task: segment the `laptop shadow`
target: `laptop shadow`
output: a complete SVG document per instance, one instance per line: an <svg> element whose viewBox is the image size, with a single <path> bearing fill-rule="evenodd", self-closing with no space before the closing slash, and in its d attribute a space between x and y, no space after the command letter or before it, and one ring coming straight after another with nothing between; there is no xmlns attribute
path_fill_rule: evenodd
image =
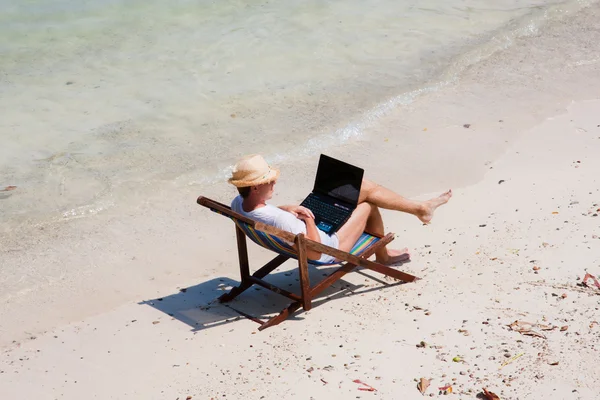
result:
<svg viewBox="0 0 600 400"><path fill-rule="evenodd" d="M264 288L255 285L248 289L233 300L226 303L219 303L218 298L240 283L227 277L220 277L189 287L180 289L176 292L155 299L142 301L137 304L150 306L191 327L194 332L235 322L243 318L247 318L258 323L262 323L278 313L293 301ZM354 284L341 279L323 291L312 303L314 308L328 301L396 286L405 283L400 281L387 282L381 275L358 269L349 274L359 274L378 284L374 286L366 284ZM297 269L288 271L274 272L264 279L268 282L281 288L296 293L300 292L299 279ZM309 267L311 282L315 284L337 269L336 267ZM304 311L301 308L283 322L303 320Z"/></svg>

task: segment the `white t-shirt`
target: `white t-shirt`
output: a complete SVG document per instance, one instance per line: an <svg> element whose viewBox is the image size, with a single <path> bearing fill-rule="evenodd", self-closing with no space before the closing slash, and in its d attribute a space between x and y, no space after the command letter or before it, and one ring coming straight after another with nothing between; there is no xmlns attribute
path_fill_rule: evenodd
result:
<svg viewBox="0 0 600 400"><path fill-rule="evenodd" d="M237 196L231 203L232 210L251 219L273 226L282 230L296 234L302 233L306 234L306 226L304 222L296 217L292 214L277 207L268 204L265 206L246 213L243 209L243 197ZM329 235L322 231L318 230L322 244L338 249L339 241L337 234ZM332 262L334 258L323 253L319 261L327 263Z"/></svg>

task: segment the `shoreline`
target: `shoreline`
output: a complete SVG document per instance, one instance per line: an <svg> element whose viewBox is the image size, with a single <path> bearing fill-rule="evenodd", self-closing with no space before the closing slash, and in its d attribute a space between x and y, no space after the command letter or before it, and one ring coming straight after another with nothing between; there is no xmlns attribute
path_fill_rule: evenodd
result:
<svg viewBox="0 0 600 400"><path fill-rule="evenodd" d="M138 119L122 114L109 112L111 123L102 124L102 118L85 116L85 125L75 121L69 131L87 132L85 142L76 139L59 147L50 146L31 155L33 160L26 165L6 165L5 178L18 187L19 203L9 201L2 203L10 214L9 222L0 224L1 235L22 226L59 223L104 212L109 208L120 208L124 214L137 203L126 195L128 190L154 195L142 182L153 181L157 184L172 184L177 190L184 186L211 186L225 179L230 165L234 163L238 155L227 151L202 151L205 146L178 131L192 129L189 125L173 126L173 119L156 116ZM226 99L218 96L222 109L207 111L213 121L194 128L203 136L209 132L219 140L233 138L246 132L256 132L257 127L277 144L266 149L254 142L235 140L249 152L266 151L266 156L275 162L289 162L297 157L310 159L313 152L323 148L335 148L379 125L378 116L396 112L399 107L411 107L413 101L453 85L465 70L499 50L510 46L515 39L532 35L538 30L591 3L587 0L537 8L524 7L528 12L490 32L482 32L480 36L442 51L438 50L421 56L422 69L417 73L407 72L411 79L400 78L393 74L376 83L362 84L347 90L348 82L331 81L331 86L292 85L279 91L249 92ZM192 116L189 111L169 108L161 111L187 122ZM32 180L20 181L12 178L22 178L17 170L27 170ZM116 142L128 149L126 156L113 147ZM289 136L281 135L281 123L290 128ZM40 193L51 198L49 203L37 201ZM161 109L149 108L145 113L154 115ZM197 163L198 159L210 160L200 167ZM190 109L203 108L198 104L190 103ZM178 160L179 165L168 163L171 158ZM19 126L19 119L15 118L12 125ZM196 150L187 152L181 146ZM57 87L55 91L64 91L64 87ZM173 147L181 151L168 152Z"/></svg>
<svg viewBox="0 0 600 400"><path fill-rule="evenodd" d="M199 193L196 186L185 187L178 193L172 193L173 187L158 189L165 197L146 200L140 194L139 205L127 216L116 215L109 210L102 215L74 221L65 228L61 225L49 227L45 237L31 237L29 242L17 241L3 243L9 249L0 255L0 262L23 275L7 275L3 281L18 289L3 294L0 321L1 345L10 347L11 343L70 322L102 313L129 302L151 297L167 288L208 278L218 271L232 278L237 276L231 260L218 262L220 251L232 252L234 243L223 239L232 233L229 225L201 212L194 203L196 195L212 193L211 197L225 201L234 193L225 183L205 187L205 193ZM368 168L370 177L392 188L401 187L404 195L441 192L449 187L467 188L481 180L491 165L524 131L561 110L573 99L594 99L599 87L597 61L578 65L572 63L595 60L589 53L597 35L586 37L582 27L570 26L568 19L546 29L574 34L580 42L567 43L550 35L518 39L516 45L470 68L462 77L459 83L427 96L407 107L387 115L374 127L369 128L365 140L360 138L332 151L332 155L351 160ZM281 164L287 182L303 182L295 186L289 185L272 201L300 199L308 190L314 157L301 160L297 165ZM557 43L570 51L573 59L571 64L548 58ZM590 24L598 9L597 4L590 13L576 17ZM198 262L203 256L214 261L207 267ZM389 172L399 159L403 161L399 171ZM112 243L115 235L129 238L121 243ZM393 218L408 227L415 227L414 222ZM32 285L19 287L23 279L32 281ZM372 153L385 154L373 163ZM206 256L204 249L219 249ZM439 162L452 166L440 170ZM209 225L215 232L208 232L203 225ZM471 124L471 129L462 128L465 123ZM523 74L516 77L512 69ZM578 47L581 58L575 58ZM486 83L485 76L494 77ZM559 82L554 76L561 73Z"/></svg>

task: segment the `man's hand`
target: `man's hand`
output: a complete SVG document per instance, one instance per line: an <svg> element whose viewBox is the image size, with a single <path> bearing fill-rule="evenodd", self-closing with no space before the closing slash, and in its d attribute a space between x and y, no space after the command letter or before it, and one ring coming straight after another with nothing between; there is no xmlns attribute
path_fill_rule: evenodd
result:
<svg viewBox="0 0 600 400"><path fill-rule="evenodd" d="M285 206L279 207L282 209L291 213L299 219L305 221L308 219L315 219L315 217L311 210L305 207L301 206L289 205L291 206Z"/></svg>

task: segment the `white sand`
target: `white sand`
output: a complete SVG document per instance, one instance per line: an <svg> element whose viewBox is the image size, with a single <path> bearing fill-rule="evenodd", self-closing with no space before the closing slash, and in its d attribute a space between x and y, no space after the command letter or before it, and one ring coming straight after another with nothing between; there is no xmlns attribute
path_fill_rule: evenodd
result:
<svg viewBox="0 0 600 400"><path fill-rule="evenodd" d="M575 286L587 271L600 275L600 232L595 214L600 196L598 181L600 141L599 100L572 104L568 113L549 120L520 138L477 185L456 190L455 198L438 214L434 225L421 228L414 223L408 236L397 241L414 247L413 261L403 268L423 277L421 282L390 286L368 271L348 275L329 295L330 301L319 301L314 309L259 334L255 323L236 315L223 305L204 306L219 293L218 284L230 284L232 279L218 275L182 293L166 289L164 301L152 301L157 307L174 314L174 318L148 305L127 304L107 313L48 332L35 339L9 345L3 352L0 381L3 398L71 399L83 397L164 399L203 398L346 398L380 396L384 398L420 398L413 378L432 378L430 393L437 394L437 387L452 383L454 392L474 394L485 386L503 398L595 398L600 382L598 359L600 326L589 324L600 319L598 304L600 292ZM256 315L274 311L284 304L277 295L251 290L232 304ZM524 336L507 328L515 320L569 327L545 332L546 339ZM359 379L377 388L377 392L361 392L352 380ZM506 354L522 356L501 370ZM296 282L281 271L275 278L275 282ZM441 348L416 348L420 340ZM227 254L226 262L233 262L234 254ZM458 355L464 362L451 362ZM531 267L540 266L537 275Z"/></svg>
<svg viewBox="0 0 600 400"><path fill-rule="evenodd" d="M29 294L5 298L0 314L3 349L0 361L0 398L70 399L95 397L101 399L274 398L421 398L414 380L423 377L433 379L427 394L438 395L437 387L450 383L460 398L473 398L484 386L504 399L549 398L595 399L600 382L600 330L599 291L577 286L586 271L600 276L600 217L592 216L600 206L600 77L597 56L600 32L591 30L575 35L572 25L559 25L554 31L574 38L560 43L560 57L551 58L557 47L551 36L522 41L503 54L473 68L459 85L423 100L405 113L387 116L388 126L397 126L400 136L374 130L369 144L358 142L337 151L365 163L372 152L385 148L387 156L373 161L368 175L412 195L454 188L454 199L437 213L432 226L422 227L414 218L385 212L386 226L399 235L394 245L413 248L413 261L402 268L424 278L414 284L392 285L376 274L364 271L348 275L308 311L259 334L256 324L211 301L237 280L232 224L193 205L189 192L172 196L187 204L166 213L168 203L141 204L139 214L154 213L152 223L140 219L112 220L108 228L83 220L86 234L75 249L47 239L10 260L17 266L47 263L82 265L82 276L57 279ZM252 289L231 304L257 316L275 312L287 303L275 294ZM283 165L279 201L299 199L310 186L307 169ZM515 320L569 327L543 332L547 339L522 335L506 327ZM286 276L289 262L273 278L279 285L295 284L296 275ZM270 256L252 245L251 254L254 267ZM377 392L359 391L355 378L374 386ZM232 191L215 187L215 197L225 200ZM522 356L500 370L506 354ZM595 24L596 9L579 26ZM423 340L430 345L424 349L415 346ZM458 355L464 362L451 361Z"/></svg>

